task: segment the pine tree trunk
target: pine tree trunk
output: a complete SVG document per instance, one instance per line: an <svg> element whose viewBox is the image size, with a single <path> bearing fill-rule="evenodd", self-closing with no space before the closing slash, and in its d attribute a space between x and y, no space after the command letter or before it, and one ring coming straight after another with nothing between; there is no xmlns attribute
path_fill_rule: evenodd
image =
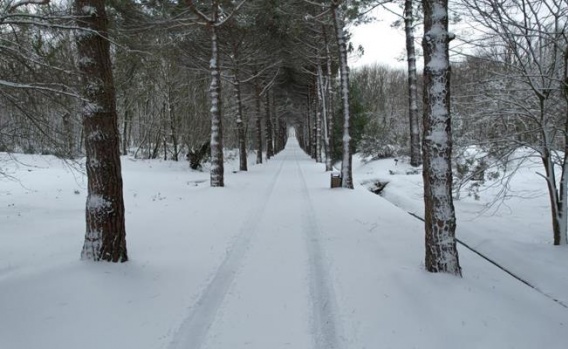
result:
<svg viewBox="0 0 568 349"><path fill-rule="evenodd" d="M77 25L84 30L78 32L76 38L79 68L82 75L82 90L83 104L82 117L85 141L86 159L86 170L88 178L88 194L86 206L86 233L81 258L85 260L123 262L128 260L127 254L123 194L123 186L121 174L120 148L115 94L107 29L108 22L103 0L75 0L74 7Z"/></svg>
<svg viewBox="0 0 568 349"><path fill-rule="evenodd" d="M275 99L274 92L271 92L271 106L272 122L273 134L274 152L273 150L274 155L278 154L281 150L280 139L280 121L277 107L277 103Z"/></svg>
<svg viewBox="0 0 568 349"><path fill-rule="evenodd" d="M407 51L408 75L409 105L410 146L410 156L411 154L410 164L415 167L420 166L422 162L420 144L418 113L417 81L416 60L414 37L413 10L413 0L405 0L404 18L405 18L406 47Z"/></svg>
<svg viewBox="0 0 568 349"><path fill-rule="evenodd" d="M131 116L130 111L128 105L129 104L125 101L124 119L123 124L122 131L122 154L124 155L128 155L128 150L130 142L131 122Z"/></svg>
<svg viewBox="0 0 568 349"><path fill-rule="evenodd" d="M314 99L313 97L313 93L310 88L310 91L310 105L310 109L312 113L311 117L312 123L310 126L312 130L311 135L312 133L311 144L311 155L312 159L317 160L317 135L318 133L317 128L318 116L317 103Z"/></svg>
<svg viewBox="0 0 568 349"><path fill-rule="evenodd" d="M262 164L263 159L262 152L262 122L261 99L261 89L258 81L255 81L255 101L256 117L255 138L256 152L257 150L256 159L256 164Z"/></svg>
<svg viewBox="0 0 568 349"><path fill-rule="evenodd" d="M266 92L265 112L266 118L265 122L266 134L265 138L266 146L267 160L274 156L273 135L273 128L271 116L270 90Z"/></svg>
<svg viewBox="0 0 568 349"><path fill-rule="evenodd" d="M341 96L343 108L343 127L342 150L342 165L341 169L342 179L342 187L345 188L353 189L352 166L352 154L350 130L351 126L349 100L350 91L349 90L349 69L347 57L347 49L346 36L344 30L344 20L341 7L332 7L332 12L334 19L334 23L339 50L341 81Z"/></svg>
<svg viewBox="0 0 568 349"><path fill-rule="evenodd" d="M322 161L322 152L321 131L322 115L321 111L318 106L315 117L316 121L315 130L315 159L317 163L321 163Z"/></svg>
<svg viewBox="0 0 568 349"><path fill-rule="evenodd" d="M451 152L452 148L450 106L450 71L448 51L449 43L453 36L448 31L448 0L423 0L425 24L423 44L424 54L424 77L425 81L424 90L424 133L423 137L424 167L423 171L424 183L425 217L425 245L426 250L425 263L426 269L431 272L444 272L457 275L461 274L455 236L456 221L452 195L452 185Z"/></svg>
<svg viewBox="0 0 568 349"><path fill-rule="evenodd" d="M317 75L314 83L315 87L315 93L317 97L315 100L315 121L316 119L315 125L316 137L315 141L316 151L316 162L320 163L323 161L322 158L322 106L318 88Z"/></svg>
<svg viewBox="0 0 568 349"><path fill-rule="evenodd" d="M287 143L288 137L288 126L284 120L280 120L280 125L281 129L280 133L281 141L280 140L281 146L281 150L285 149Z"/></svg>
<svg viewBox="0 0 568 349"><path fill-rule="evenodd" d="M305 150L310 157L312 153L312 138L311 117L311 101L309 87L307 90L307 121L305 129L306 134L304 140L305 138Z"/></svg>
<svg viewBox="0 0 568 349"><path fill-rule="evenodd" d="M274 148L274 153L275 155L279 153L282 149L281 150L280 134L281 130L280 125L280 117L279 117L275 99L273 94L272 99L272 104L273 122L273 126Z"/></svg>
<svg viewBox="0 0 568 349"><path fill-rule="evenodd" d="M281 119L280 118L278 122L279 126L279 139L280 137L279 144L279 152L281 152L285 147L287 136L287 130L285 121Z"/></svg>
<svg viewBox="0 0 568 349"><path fill-rule="evenodd" d="M282 151L284 149L286 133L286 126L283 120L277 115L277 119L276 123L278 130L277 135L278 143L277 141L278 147L278 153ZM301 145L302 140L301 138L302 134L298 133L298 141Z"/></svg>
<svg viewBox="0 0 568 349"><path fill-rule="evenodd" d="M171 91L168 87L168 100L167 105L169 117L170 127L170 136L172 144L173 149L172 151L173 155L172 156L172 160L179 161L179 152L178 135L177 128L178 126L177 119L175 116L175 111L174 106L171 99Z"/></svg>
<svg viewBox="0 0 568 349"><path fill-rule="evenodd" d="M220 77L218 44L217 29L216 25L210 25L211 35L211 43L212 53L210 63L211 82L209 91L211 100L211 107L210 111L211 117L211 140L210 142L211 152L210 186L214 187L224 187L224 170L222 124L221 84ZM214 24L218 19L218 6L213 5L214 16Z"/></svg>
<svg viewBox="0 0 568 349"><path fill-rule="evenodd" d="M328 147L327 151L328 151L326 162L326 171L333 171L332 156L332 152L331 148L334 143L333 132L334 111L333 98L333 92L334 94L333 86L332 59L326 32L325 25L323 29L326 51L326 74L325 78L326 82L326 87L325 91L324 96L327 96L326 113L327 126L326 128L328 135Z"/></svg>
<svg viewBox="0 0 568 349"><path fill-rule="evenodd" d="M160 136L162 143L164 157L163 160L166 161L168 160L168 154L167 133L169 120L168 111L167 105L165 101L162 104L162 111L161 116L162 120L161 125L162 123L161 129L162 131Z"/></svg>
<svg viewBox="0 0 568 349"><path fill-rule="evenodd" d="M328 123L327 108L327 83L324 78L322 69L320 64L318 65L317 72L317 79L318 103L321 109L322 127L322 134L324 154L325 157L326 171L330 171L331 167L329 135Z"/></svg>
<svg viewBox="0 0 568 349"><path fill-rule="evenodd" d="M234 91L237 107L237 117L236 121L237 131L239 150L239 167L240 171L248 171L247 161L246 134L244 125L243 120L243 105L242 101L241 88L239 76L239 61L235 57L234 82Z"/></svg>

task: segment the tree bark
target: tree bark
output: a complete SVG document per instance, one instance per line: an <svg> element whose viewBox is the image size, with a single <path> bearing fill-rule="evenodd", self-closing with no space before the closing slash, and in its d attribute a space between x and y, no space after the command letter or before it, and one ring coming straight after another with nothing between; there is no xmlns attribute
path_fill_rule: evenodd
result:
<svg viewBox="0 0 568 349"><path fill-rule="evenodd" d="M557 232L555 230L554 243L556 245L564 245L568 244L568 221L567 223L568 215L568 48L565 48L563 57L564 71L563 91L562 92L564 96L565 106L564 135L564 156L562 164L562 171L560 180L559 197L560 204L559 207L559 222L558 224L559 228Z"/></svg>
<svg viewBox="0 0 568 349"><path fill-rule="evenodd" d="M123 128L122 137L122 154L124 155L128 155L128 151L130 143L131 123L131 116L128 104L125 100L124 118L122 130Z"/></svg>
<svg viewBox="0 0 568 349"><path fill-rule="evenodd" d="M326 113L327 127L326 125L327 134L328 152L326 162L326 171L333 171L332 156L332 152L331 148L334 143L333 130L334 114L333 112L334 108L333 97L334 91L333 86L332 59L329 46L329 42L327 38L327 33L324 25L323 29L326 51L326 74L325 78L326 82L326 90L324 96L327 95Z"/></svg>
<svg viewBox="0 0 568 349"><path fill-rule="evenodd" d="M416 59L414 37L413 10L413 0L405 0L405 7L404 12L405 26L408 72L409 109L410 144L410 164L416 168L422 164L419 129L418 112L417 82Z"/></svg>
<svg viewBox="0 0 568 349"><path fill-rule="evenodd" d="M62 121L63 129L65 140L65 145L64 152L66 158L73 159L76 154L74 138L73 126L70 119L71 117L69 113L65 113L62 117Z"/></svg>
<svg viewBox="0 0 568 349"><path fill-rule="evenodd" d="M243 120L243 107L241 91L241 86L239 76L240 72L239 65L239 61L235 53L234 72L234 91L237 107L237 116L236 120L237 132L239 151L239 171L248 171L247 161L246 134L244 125Z"/></svg>
<svg viewBox="0 0 568 349"><path fill-rule="evenodd" d="M261 164L263 160L262 151L262 127L261 96L261 90L260 85L257 79L255 79L255 98L256 120L256 131L255 140L257 153L256 156L256 164Z"/></svg>
<svg viewBox="0 0 568 349"><path fill-rule="evenodd" d="M311 105L310 90L308 86L307 91L307 121L305 129L305 149L308 155L312 156L312 138L311 117Z"/></svg>
<svg viewBox="0 0 568 349"><path fill-rule="evenodd" d="M310 126L312 131L311 134L312 135L311 142L311 158L317 161L317 142L318 132L317 128L318 118L319 117L317 107L318 109L317 101L315 97L315 93L311 92L316 89L309 87L310 105L310 109L312 113L310 117L312 121Z"/></svg>
<svg viewBox="0 0 568 349"><path fill-rule="evenodd" d="M316 97L315 100L315 132L316 140L315 138L316 158L316 162L320 163L323 162L322 155L322 125L323 109L321 97L319 91L319 84L317 80L319 76L316 76L314 80L315 92Z"/></svg>
<svg viewBox="0 0 568 349"><path fill-rule="evenodd" d="M265 115L266 115L265 124L266 133L265 138L266 146L267 160L274 156L273 133L273 126L271 116L271 105L270 96L271 92L266 90Z"/></svg>
<svg viewBox="0 0 568 349"><path fill-rule="evenodd" d="M554 245L564 245L567 243L566 238L566 205L565 201L566 193L566 176L564 167L563 169L560 182L560 188L557 187L556 182L556 177L554 168L555 164L554 164L548 149L544 147L544 153L540 156L546 173L545 177L547 184L551 209L553 233L553 239Z"/></svg>
<svg viewBox="0 0 568 349"><path fill-rule="evenodd" d="M172 152L172 160L179 161L179 154L178 133L177 129L179 124L178 124L176 116L175 111L174 103L172 103L172 95L171 88L168 86L167 104L170 126L170 137L172 144L173 149Z"/></svg>
<svg viewBox="0 0 568 349"><path fill-rule="evenodd" d="M342 165L341 169L342 179L342 187L345 188L353 189L352 166L352 152L350 131L351 129L351 124L349 100L350 91L349 90L349 69L347 57L347 49L346 36L344 30L344 23L343 12L339 6L335 5L331 7L339 50L340 67L341 77L341 96L343 107L343 127L342 150Z"/></svg>
<svg viewBox="0 0 568 349"><path fill-rule="evenodd" d="M425 246L426 250L425 263L426 269L431 272L442 272L461 275L455 236L456 224L455 212L452 195L452 184L451 153L452 149L450 103L450 70L448 50L449 43L453 36L448 30L448 0L423 0L425 24L423 44L424 52L424 127L423 142L424 164L423 175L424 181L425 219Z"/></svg>
<svg viewBox="0 0 568 349"><path fill-rule="evenodd" d="M328 89L327 87L328 81L324 78L322 69L320 64L317 68L317 81L318 103L321 109L321 117L322 123L321 127L322 131L323 146L326 166L326 171L330 171L331 169L330 147L329 138L328 117L327 114L327 93Z"/></svg>
<svg viewBox="0 0 568 349"><path fill-rule="evenodd" d="M210 111L211 117L211 160L210 185L213 187L224 187L224 171L222 115L221 89L218 46L217 28L215 25L218 19L218 8L217 4L213 4L213 22L210 26L211 34L211 57L210 64L211 80L210 89L211 107Z"/></svg>
<svg viewBox="0 0 568 349"><path fill-rule="evenodd" d="M281 117L277 114L276 113L277 137L278 141L277 142L278 146L277 147L277 153L280 153L284 148L286 133L286 126L284 120L280 118Z"/></svg>
<svg viewBox="0 0 568 349"><path fill-rule="evenodd" d="M79 69L82 75L82 94L83 102L82 117L85 141L86 159L86 170L88 178L88 194L86 206L86 233L81 258L85 260L123 262L128 260L127 254L123 194L123 186L121 172L119 134L117 121L116 100L113 78L107 29L108 21L103 0L75 0L74 11L78 27L84 29L77 33L76 39Z"/></svg>

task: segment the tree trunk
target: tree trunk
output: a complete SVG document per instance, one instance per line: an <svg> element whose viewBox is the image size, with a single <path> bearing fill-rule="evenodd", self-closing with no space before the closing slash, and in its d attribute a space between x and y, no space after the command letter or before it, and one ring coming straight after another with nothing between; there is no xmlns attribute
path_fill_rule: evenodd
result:
<svg viewBox="0 0 568 349"><path fill-rule="evenodd" d="M259 84L257 80L255 80L255 98L256 120L256 135L255 137L257 154L256 155L256 164L261 164L263 160L262 153L262 123L261 100L261 89Z"/></svg>
<svg viewBox="0 0 568 349"><path fill-rule="evenodd" d="M75 151L74 133L73 126L70 119L71 117L69 113L65 113L62 117L63 130L65 139L65 147L64 152L66 158L72 159L75 157L76 149Z"/></svg>
<svg viewBox="0 0 568 349"><path fill-rule="evenodd" d="M284 150L287 142L288 136L288 126L284 120L282 119L280 119L280 143L281 145L280 150Z"/></svg>
<svg viewBox="0 0 568 349"><path fill-rule="evenodd" d="M248 171L247 162L246 135L245 129L243 121L243 105L242 101L241 88L239 76L239 62L235 54L234 83L234 91L237 107L237 116L236 120L237 132L239 151L239 167L240 171Z"/></svg>
<svg viewBox="0 0 568 349"><path fill-rule="evenodd" d="M325 78L326 82L326 87L325 91L324 96L327 96L326 113L325 120L327 120L327 127L326 125L328 147L326 157L326 171L333 171L332 157L332 153L331 148L334 143L333 134L333 111L334 107L333 102L333 93L332 64L332 60L328 41L326 31L324 26L323 30L325 42L326 52L326 74Z"/></svg>
<svg viewBox="0 0 568 349"><path fill-rule="evenodd" d="M271 95L271 108L273 136L273 145L274 143L273 150L273 154L275 155L281 151L279 142L280 134L280 122L278 112L277 103L275 99L274 93L272 90Z"/></svg>
<svg viewBox="0 0 568 349"><path fill-rule="evenodd" d="M284 144L285 130L284 122L277 113L276 116L276 123L275 121L276 129L276 139L277 149L276 153L277 153L281 152L284 148ZM298 141L301 145L302 143L302 134L298 132Z"/></svg>
<svg viewBox="0 0 568 349"><path fill-rule="evenodd" d="M559 214L558 216L559 220L558 224L559 228L557 232L555 232L554 239L554 245L564 245L568 244L568 221L567 223L568 215L568 48L566 48L564 54L564 72L563 93L565 101L564 139L564 155L562 165L562 171L560 180L559 199Z"/></svg>
<svg viewBox="0 0 568 349"><path fill-rule="evenodd" d="M164 101L162 105L162 111L161 115L162 121L162 125L161 129L163 130L161 137L162 144L164 157L163 160L166 161L168 160L168 152L167 135L169 118L168 113L167 103Z"/></svg>
<svg viewBox="0 0 568 349"><path fill-rule="evenodd" d="M331 169L330 149L329 136L328 122L327 109L327 81L324 79L322 70L321 65L318 65L317 70L317 79L318 103L321 109L322 129L323 148L325 157L326 171L330 171Z"/></svg>
<svg viewBox="0 0 568 349"><path fill-rule="evenodd" d="M567 183L566 170L568 166L566 163L567 157L566 152L564 155L559 188L557 184L555 164L551 153L553 148L555 128L549 114L547 113L545 105L547 98L544 94L539 93L537 96L539 100L540 124L542 143L539 148L541 149L540 153L542 162L545 169L545 178L548 190L551 209L554 245L565 245L567 242L567 230L566 185ZM568 119L564 121L564 131L568 131ZM568 141L568 136L565 132L564 137L564 142ZM565 143L565 152L568 148ZM567 69L565 66L565 75ZM566 116L568 117L568 110Z"/></svg>
<svg viewBox="0 0 568 349"><path fill-rule="evenodd" d="M224 170L222 124L222 116L221 111L222 107L221 100L221 89L218 46L217 27L214 25L210 25L211 35L211 41L212 53L210 63L211 82L209 91L211 100L211 107L210 111L211 117L211 140L210 144L211 150L211 162L210 183L211 187L224 187ZM215 3L213 9L214 23L216 23L218 18L218 7Z"/></svg>
<svg viewBox="0 0 568 349"><path fill-rule="evenodd" d="M278 144L278 148L277 153L280 153L284 148L284 144L285 130L285 126L283 126L284 122L277 113L276 115L277 134Z"/></svg>
<svg viewBox="0 0 568 349"><path fill-rule="evenodd" d="M266 134L265 138L266 146L267 160L274 156L273 135L273 128L271 116L270 91L266 91L266 101L265 105L266 109L265 112L266 118L265 122Z"/></svg>
<svg viewBox="0 0 568 349"><path fill-rule="evenodd" d="M74 12L77 17L77 25L84 30L78 32L76 38L79 68L82 75L82 91L83 105L82 116L85 140L86 160L86 170L88 178L88 194L86 206L86 233L81 258L85 260L123 262L128 260L127 254L123 194L123 186L121 172L119 134L117 120L116 102L107 29L108 22L103 0L75 0Z"/></svg>
<svg viewBox="0 0 568 349"><path fill-rule="evenodd" d="M319 115L317 103L317 99L316 101L314 97L311 104L313 108L311 108L313 112L312 115L312 135L311 146L312 152L311 157L317 162L318 139L318 127L317 127Z"/></svg>
<svg viewBox="0 0 568 349"><path fill-rule="evenodd" d="M311 131L310 146L310 155L312 159L316 160L317 148L317 120L318 116L317 107L317 103L315 103L313 94L311 86L308 89L308 93L309 109L308 109L311 122L309 127Z"/></svg>
<svg viewBox="0 0 568 349"><path fill-rule="evenodd" d="M306 148L305 150L311 157L312 153L312 138L311 117L311 105L310 92L308 87L307 92L307 127L305 127L305 146Z"/></svg>
<svg viewBox="0 0 568 349"><path fill-rule="evenodd" d="M315 89L315 95L317 96L315 99L315 131L316 137L315 141L316 151L316 162L320 163L323 162L322 157L322 118L323 114L322 109L322 102L321 97L319 93L318 80L317 82L318 76L316 76L314 81Z"/></svg>
<svg viewBox="0 0 568 349"><path fill-rule="evenodd" d="M130 142L131 119L130 109L129 111L128 102L127 104L125 100L125 107L124 114L122 138L122 154L124 155L128 155L128 150Z"/></svg>
<svg viewBox="0 0 568 349"><path fill-rule="evenodd" d="M422 162L420 146L418 111L417 83L416 60L414 37L413 10L413 0L405 0L404 18L405 18L406 47L407 51L408 75L409 105L410 148L410 164L415 167L420 166Z"/></svg>
<svg viewBox="0 0 568 349"><path fill-rule="evenodd" d="M342 179L342 187L345 188L353 189L352 166L352 154L350 130L351 126L349 102L349 97L350 93L349 88L349 68L347 58L347 47L346 38L344 30L344 21L343 14L340 7L333 6L332 9L332 13L334 20L334 24L339 50L341 81L341 96L343 107L343 127L342 150L342 165L341 169Z"/></svg>
<svg viewBox="0 0 568 349"><path fill-rule="evenodd" d="M563 168L560 184L560 188L558 188L556 184L555 165L552 160L550 152L548 148L544 147L544 153L540 156L546 173L545 177L547 184L551 209L552 224L553 230L553 237L554 245L566 245L566 205L565 200L566 194L562 192L566 192L566 176Z"/></svg>
<svg viewBox="0 0 568 349"><path fill-rule="evenodd" d="M170 122L170 136L172 143L173 151L172 160L179 161L179 155L180 149L179 151L178 136L177 128L178 126L177 119L175 116L174 104L171 101L171 90L168 93L168 110Z"/></svg>
<svg viewBox="0 0 568 349"><path fill-rule="evenodd" d="M568 178L567 174L568 166L568 132L568 101L568 93L566 96L566 120L564 120L564 139L565 145L560 182L558 187L556 179L555 164L552 158L551 152L552 134L552 126L544 108L544 100L541 98L541 123L543 144L542 147L541 159L546 173L545 178L547 185L550 200L552 221L553 233L553 241L554 245L565 245L568 243L567 238L567 220L568 208L566 200L568 187ZM565 73L567 77L565 81L568 82L568 74L565 67ZM564 85L564 89L568 88Z"/></svg>
<svg viewBox="0 0 568 349"><path fill-rule="evenodd" d="M153 150L150 157L151 159L155 159L158 157L159 153L160 142L162 138L162 122L159 122L159 128L157 134L156 132L156 137L154 140L154 145ZM150 139L150 144L152 144L151 140Z"/></svg>
<svg viewBox="0 0 568 349"><path fill-rule="evenodd" d="M452 151L450 104L450 71L448 51L449 42L454 36L448 32L448 0L423 0L425 24L423 44L424 54L424 128L423 141L424 163L423 175L424 180L425 220L425 246L426 250L425 263L426 269L431 272L444 272L457 275L461 274L455 236L456 222L452 193L451 149Z"/></svg>

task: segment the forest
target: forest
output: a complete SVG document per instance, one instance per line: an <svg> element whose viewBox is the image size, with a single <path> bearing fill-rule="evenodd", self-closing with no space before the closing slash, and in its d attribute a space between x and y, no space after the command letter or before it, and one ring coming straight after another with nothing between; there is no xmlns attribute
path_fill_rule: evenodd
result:
<svg viewBox="0 0 568 349"><path fill-rule="evenodd" d="M512 165L522 158L537 158L542 164L550 205L553 245L566 245L568 225L568 2L564 0L404 0L73 0L1 0L0 5L0 152L51 155L71 160L85 157L89 186L86 208L87 228L82 258L127 262L120 155L141 159L188 160L196 171L207 161L210 165L210 186L224 187L224 150L237 149L240 171L247 171L247 157L254 157L257 164L263 163L285 148L289 129L293 127L304 151L329 170L340 165L343 188L354 188L350 159L355 152L372 159L396 157L423 171L426 231L426 270L461 275L454 238L456 221L452 201L457 188L467 187L475 194L477 182L498 177L505 188ZM380 19L381 10L397 14L396 28L405 33L407 70L379 65L349 69L348 57L358 52L350 43L349 26Z"/></svg>

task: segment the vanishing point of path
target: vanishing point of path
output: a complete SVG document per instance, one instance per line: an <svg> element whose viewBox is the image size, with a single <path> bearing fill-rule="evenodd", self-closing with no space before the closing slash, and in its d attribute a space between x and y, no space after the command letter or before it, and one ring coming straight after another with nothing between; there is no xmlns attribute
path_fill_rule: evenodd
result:
<svg viewBox="0 0 568 349"><path fill-rule="evenodd" d="M329 279L326 256L320 242L321 236L304 176L301 164L310 161L299 147L295 138L291 138L286 149L269 163L275 170L273 175L266 177L269 182L256 184L264 192L260 201L254 204L224 260L211 281L192 308L189 315L180 328L170 349L190 348L236 348L240 347L266 349L291 348L337 349L342 348L336 316L336 301L334 291Z"/></svg>

